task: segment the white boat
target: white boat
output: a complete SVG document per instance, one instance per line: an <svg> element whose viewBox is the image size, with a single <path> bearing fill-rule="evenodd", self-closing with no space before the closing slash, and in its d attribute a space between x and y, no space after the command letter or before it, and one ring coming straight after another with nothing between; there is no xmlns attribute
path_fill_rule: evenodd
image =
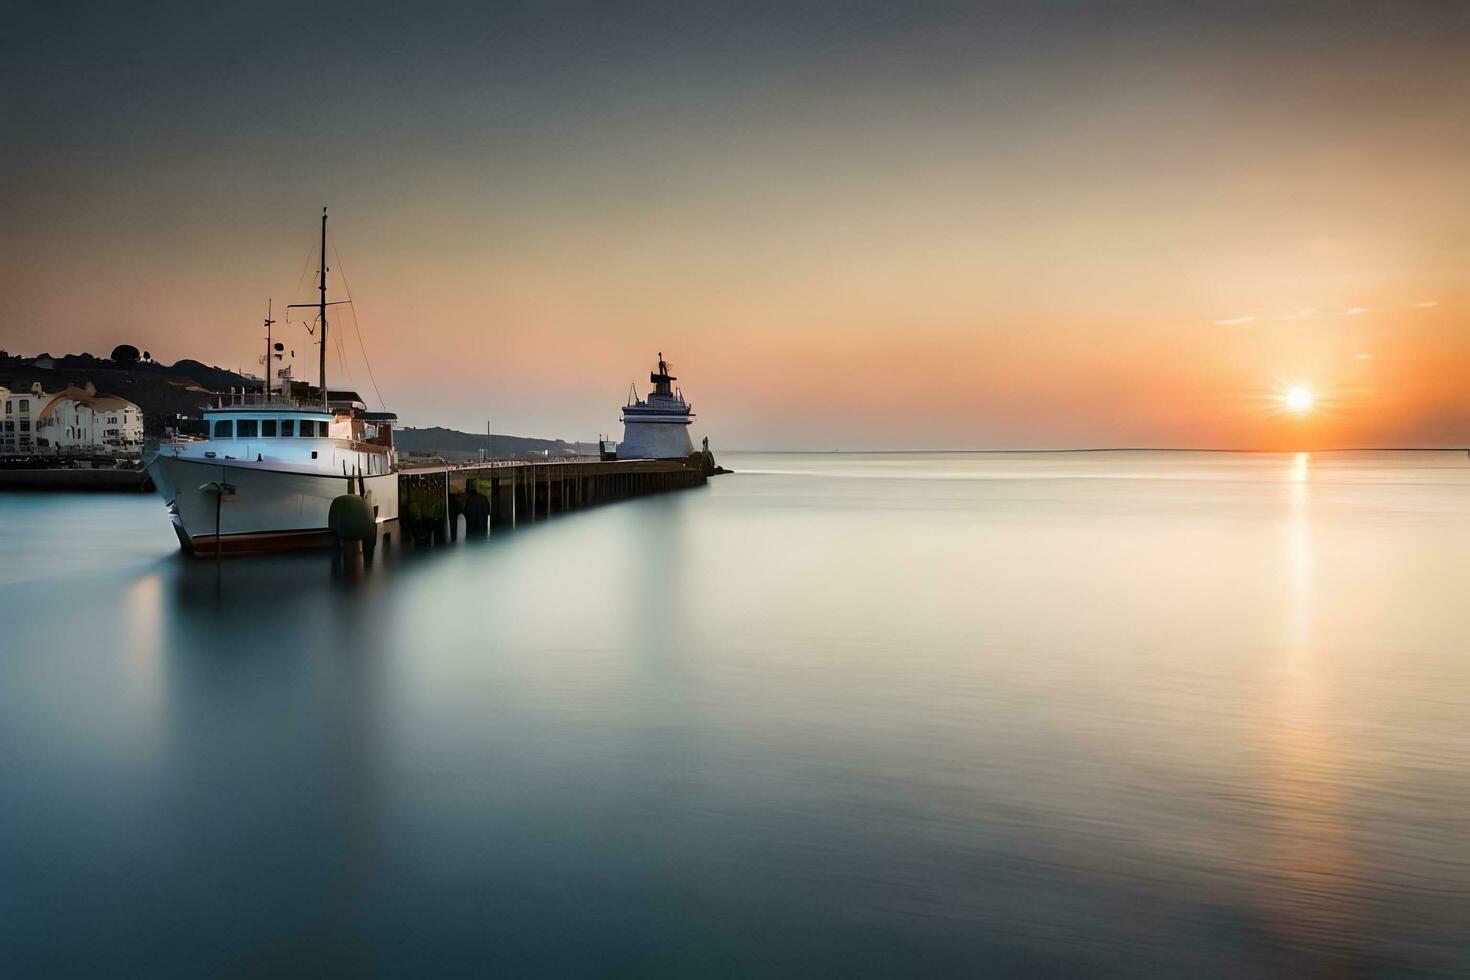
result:
<svg viewBox="0 0 1470 980"><path fill-rule="evenodd" d="M619 459L686 459L694 451L688 432L693 419L692 406L686 402L681 392L671 385L677 379L669 373L669 367L660 351L656 371L649 375L654 387L646 399L639 399L634 391L622 411L624 438L617 446L616 455Z"/></svg>
<svg viewBox="0 0 1470 980"><path fill-rule="evenodd" d="M325 372L327 317L324 208L318 304L322 351L320 402L305 402L271 388L269 326L273 322L267 314L267 363L263 393L233 395L205 412L206 439L164 444L146 468L165 503L184 552L199 555L331 546L336 539L327 522L333 499L349 492L365 497L379 529L398 518L398 474L391 432L397 416L386 412L368 412L360 400L327 391Z"/></svg>

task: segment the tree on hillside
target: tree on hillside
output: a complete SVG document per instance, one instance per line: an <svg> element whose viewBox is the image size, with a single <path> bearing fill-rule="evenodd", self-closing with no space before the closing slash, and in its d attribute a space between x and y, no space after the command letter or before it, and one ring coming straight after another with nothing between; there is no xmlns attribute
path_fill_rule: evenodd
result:
<svg viewBox="0 0 1470 980"><path fill-rule="evenodd" d="M127 364L133 364L137 363L140 357L140 353L137 347L127 344L122 344L114 348L111 355L111 359L117 362Z"/></svg>

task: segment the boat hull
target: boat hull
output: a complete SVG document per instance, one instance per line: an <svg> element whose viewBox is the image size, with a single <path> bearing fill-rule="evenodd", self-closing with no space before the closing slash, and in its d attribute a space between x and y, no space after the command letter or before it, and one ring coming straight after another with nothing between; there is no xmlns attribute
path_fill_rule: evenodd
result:
<svg viewBox="0 0 1470 980"><path fill-rule="evenodd" d="M617 459L685 459L694 451L689 434L690 421L687 417L647 419L624 416L624 435L616 450Z"/></svg>
<svg viewBox="0 0 1470 980"><path fill-rule="evenodd" d="M202 460L161 454L147 465L149 473L167 508L182 549L189 554L206 556L331 547L337 540L327 524L331 501L344 493L357 493L357 480L335 475L269 467L242 461ZM379 528L398 519L397 473L363 476L362 488ZM214 488L223 484L228 491L220 495Z"/></svg>

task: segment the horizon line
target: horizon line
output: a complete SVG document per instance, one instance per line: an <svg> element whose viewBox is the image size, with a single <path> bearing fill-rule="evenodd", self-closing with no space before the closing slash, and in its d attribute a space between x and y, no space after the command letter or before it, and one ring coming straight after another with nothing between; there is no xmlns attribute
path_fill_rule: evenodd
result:
<svg viewBox="0 0 1470 980"><path fill-rule="evenodd" d="M719 452L746 453L761 453L773 455L818 455L851 454L879 455L894 454L919 455L963 454L996 454L1017 453L1040 454L1124 452L1173 452L1263 454L1281 455L1301 453L1392 452L1468 452L1470 447L1464 446L1365 446L1307 449L1263 449L1175 447L1119 446L1115 447L1044 448L932 449L790 449L786 450L735 448L720 448Z"/></svg>

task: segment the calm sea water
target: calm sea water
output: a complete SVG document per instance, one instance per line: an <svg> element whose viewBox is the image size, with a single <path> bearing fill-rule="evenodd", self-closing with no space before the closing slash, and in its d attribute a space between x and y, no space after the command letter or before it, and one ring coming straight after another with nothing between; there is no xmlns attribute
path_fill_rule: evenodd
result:
<svg viewBox="0 0 1470 980"><path fill-rule="evenodd" d="M0 971L7 975L652 975L1453 976L1470 969L1470 459L1439 453L1277 455L1088 453L1023 455L729 455L738 472L697 490L604 506L430 553L390 553L355 580L322 555L199 563L180 559L160 503L148 497L0 495Z"/></svg>

